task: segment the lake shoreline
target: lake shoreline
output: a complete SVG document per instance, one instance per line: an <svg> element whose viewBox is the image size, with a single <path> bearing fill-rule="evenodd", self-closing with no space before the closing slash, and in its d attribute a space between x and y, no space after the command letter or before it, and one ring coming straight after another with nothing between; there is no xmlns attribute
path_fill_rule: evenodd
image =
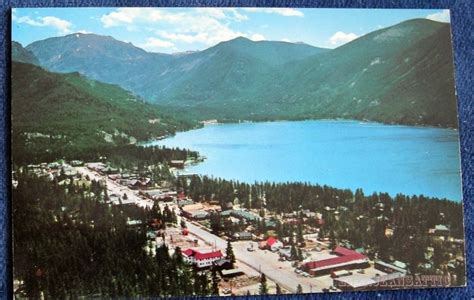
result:
<svg viewBox="0 0 474 300"><path fill-rule="evenodd" d="M163 140L174 136L178 133L186 132L200 129L207 126L217 126L227 124L244 124L251 123L249 124L268 123L293 122L310 122L314 121L337 122L355 122L369 125L370 124L374 124L388 126L408 127L413 128L420 128L445 129L454 131L459 133L459 128L453 127L436 126L424 124L414 124L414 125L403 123L386 123L377 121L352 119L338 118L333 119L329 118L319 119L307 118L309 119L282 119L260 120L248 120L244 119L240 120L221 120L215 118L216 122L207 122L210 120L205 120L197 121L199 125L186 129L181 130L165 135L159 137L155 137L144 141L139 142L138 145L148 144L158 140Z"/></svg>
<svg viewBox="0 0 474 300"><path fill-rule="evenodd" d="M445 128L418 127L401 125L389 125L373 122L364 122L353 120L327 120L281 121L226 123L207 125L201 128L178 133L163 140L147 142L145 146L157 145L166 147L191 149L198 152L206 161L189 166L186 171L193 173L249 183L258 182L304 182L354 190L360 188L368 192L385 192L393 196L399 193L410 195L423 195L440 199L445 198L456 202L461 201L462 197L460 185L459 153L458 131ZM245 171L243 165L250 171Z"/></svg>

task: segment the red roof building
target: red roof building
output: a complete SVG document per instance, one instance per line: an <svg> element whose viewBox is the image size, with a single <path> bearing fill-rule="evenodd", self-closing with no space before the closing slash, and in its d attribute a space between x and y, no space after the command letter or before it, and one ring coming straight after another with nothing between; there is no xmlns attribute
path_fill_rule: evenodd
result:
<svg viewBox="0 0 474 300"><path fill-rule="evenodd" d="M266 242L266 243L270 248L275 242L279 241L278 240L272 237L269 237Z"/></svg>
<svg viewBox="0 0 474 300"><path fill-rule="evenodd" d="M277 239L273 237L269 237L266 241L261 242L260 246L258 246L262 249L269 249L273 251L275 251L284 246L283 245L278 239Z"/></svg>
<svg viewBox="0 0 474 300"><path fill-rule="evenodd" d="M204 268L210 266L212 266L213 262L222 258L223 256L222 252L219 250L207 251L207 252L190 249L187 249L182 251L183 257L186 262L196 265L199 268Z"/></svg>
<svg viewBox="0 0 474 300"><path fill-rule="evenodd" d="M352 250L347 249L343 247L338 246L333 251L333 253L339 256L331 258L315 261L311 261L304 264L303 268L312 275L315 276L331 273L329 272L345 269L363 268L368 266L368 258L364 255Z"/></svg>

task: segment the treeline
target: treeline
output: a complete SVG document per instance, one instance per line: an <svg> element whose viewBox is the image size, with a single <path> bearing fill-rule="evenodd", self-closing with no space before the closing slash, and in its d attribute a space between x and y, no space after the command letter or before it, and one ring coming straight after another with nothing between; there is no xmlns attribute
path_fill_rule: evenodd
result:
<svg viewBox="0 0 474 300"><path fill-rule="evenodd" d="M101 157L105 157L118 165L134 166L140 164L150 165L172 160L185 160L188 158L196 158L200 155L195 151L177 148L168 148L157 146L146 147L132 144L126 144L116 145L104 142L97 141L84 143L80 141L71 142L66 138L56 137L58 136L29 138L23 134L12 135L12 158L13 164L19 166L33 163L50 162L60 159L70 160L97 161Z"/></svg>
<svg viewBox="0 0 474 300"><path fill-rule="evenodd" d="M149 220L159 218L168 219L154 209L146 210L133 206L110 206L103 201L107 198L106 190L100 184L93 181L89 187L72 185L59 186L57 179L52 182L16 170L14 176L19 184L12 190L13 242L13 277L22 282L19 290L15 291L17 295L30 298L48 298L57 299L85 297L132 297L202 295L210 295L212 288L208 276L194 272L191 267L184 264L178 248L178 255L170 256L167 247L156 248L156 256L149 255L146 233ZM132 227L126 224L129 219L142 221L142 225Z"/></svg>
<svg viewBox="0 0 474 300"><path fill-rule="evenodd" d="M317 211L325 214L327 219L333 213L327 213L326 208L332 209L343 208L338 210L346 217L352 216L356 217L361 216L372 218L389 219L394 226L431 228L438 224L445 224L450 227L452 236L463 238L463 215L461 203L450 201L445 199L431 198L423 196L410 196L399 194L393 197L386 193L374 193L366 196L360 188L353 192L347 189L341 189L306 183L258 183L250 184L205 176L193 176L189 182L184 178L178 178L177 186L189 195L193 199L199 201L218 200L223 208L229 202L233 202L237 198L239 203L245 208L260 209L265 208L278 214L287 213L308 209L313 212Z"/></svg>
<svg viewBox="0 0 474 300"><path fill-rule="evenodd" d="M195 176L189 182L179 177L177 185L197 201L218 201L225 210L229 202L234 203L236 199L245 208L257 209L262 217L264 208L278 214L296 212L296 218L303 219L302 209L322 213L322 224L314 217L307 218L304 225L309 228L319 228L321 237L329 237L333 244L345 240L349 241L354 247L363 247L370 255L385 259L398 259L409 263L413 273L422 271L420 265L427 262L424 256L427 247L433 246L435 250L434 257L435 267L446 265L451 254L464 256L463 244L439 243L434 241L428 230L438 224L447 225L450 230L450 236L457 239L464 239L462 204L444 199L430 198L422 196L410 196L399 194L393 197L386 193L376 193L366 196L360 188L354 191L304 183L261 183L249 184L228 180ZM292 236L294 232L301 237L301 225L283 224L277 220L275 228L267 228L264 221L256 223L257 233L264 233L269 229L273 229L281 236ZM211 222L214 231L229 231L243 229L243 224L233 225L213 215ZM459 278L464 278L464 268L459 268ZM387 234L385 230L390 230L394 235Z"/></svg>

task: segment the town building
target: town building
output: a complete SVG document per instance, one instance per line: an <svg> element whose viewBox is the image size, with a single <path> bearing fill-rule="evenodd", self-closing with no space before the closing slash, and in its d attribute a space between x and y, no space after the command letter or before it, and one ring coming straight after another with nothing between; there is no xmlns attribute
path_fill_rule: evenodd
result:
<svg viewBox="0 0 474 300"><path fill-rule="evenodd" d="M286 246L279 249L278 250L280 257L284 257L285 259L290 260L292 255L291 254L291 246Z"/></svg>
<svg viewBox="0 0 474 300"><path fill-rule="evenodd" d="M256 222L262 219L260 216L249 211L241 209L234 209L230 210L226 210L222 212L221 211L221 216L225 217L228 216L232 216L241 219L243 219L249 222Z"/></svg>
<svg viewBox="0 0 474 300"><path fill-rule="evenodd" d="M198 268L204 268L212 266L214 262L219 260L224 257L220 250L195 250L190 248L182 251L184 261L190 264L194 265Z"/></svg>
<svg viewBox="0 0 474 300"><path fill-rule="evenodd" d="M209 212L205 211L204 206L200 203L196 203L187 205L181 207L182 213L183 216L192 219L198 220L207 219L205 218L209 217Z"/></svg>
<svg viewBox="0 0 474 300"><path fill-rule="evenodd" d="M395 272L407 274L407 267L405 263L398 261L396 261L392 264L379 260L376 260L374 263L375 270L376 269L386 273L393 273Z"/></svg>
<svg viewBox="0 0 474 300"><path fill-rule="evenodd" d="M224 270L229 270L233 268L233 265L230 259L222 258L219 259L213 262L213 264L219 271Z"/></svg>
<svg viewBox="0 0 474 300"><path fill-rule="evenodd" d="M337 246L332 252L335 256L335 257L314 261L310 261L303 264L302 269L310 274L310 275L315 276L325 275L338 270L346 269L365 268L369 266L369 259L364 255L352 250L343 247Z"/></svg>
<svg viewBox="0 0 474 300"><path fill-rule="evenodd" d="M245 273L241 270L236 268L237 269L233 269L223 270L221 272L221 276L224 278L230 278L240 276L244 274Z"/></svg>
<svg viewBox="0 0 474 300"><path fill-rule="evenodd" d="M261 242L259 247L262 249L268 249L274 252L283 247L283 243L277 239L273 237L269 237L266 241Z"/></svg>
<svg viewBox="0 0 474 300"><path fill-rule="evenodd" d="M237 240L252 240L253 238L253 234L249 232L243 231L242 232L238 232L233 234L233 238Z"/></svg>
<svg viewBox="0 0 474 300"><path fill-rule="evenodd" d="M377 289L381 289L389 287L394 287L398 286L402 288L405 275L406 274L398 272L380 276L370 277L366 275L359 274L355 274L334 278L333 285L337 288L343 291L371 290Z"/></svg>

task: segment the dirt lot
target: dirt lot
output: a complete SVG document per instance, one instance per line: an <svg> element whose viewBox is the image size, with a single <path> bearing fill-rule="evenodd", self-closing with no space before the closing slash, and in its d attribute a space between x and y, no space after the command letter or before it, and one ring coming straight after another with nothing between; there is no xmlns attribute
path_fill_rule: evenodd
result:
<svg viewBox="0 0 474 300"><path fill-rule="evenodd" d="M183 250L193 247L203 246L203 242L202 241L198 241L198 243L195 243L195 237L191 235L186 236L181 233L181 229L173 227L167 227L165 233L165 241L169 248L173 248L173 249L178 246Z"/></svg>
<svg viewBox="0 0 474 300"><path fill-rule="evenodd" d="M258 295L260 290L260 276L250 276L245 275L232 279L227 282L221 281L222 288L229 288L232 284L232 292L236 295L247 295L247 291L248 292L253 295ZM270 294L276 294L276 284L267 278L267 287ZM288 291L282 288L282 293L288 293Z"/></svg>

